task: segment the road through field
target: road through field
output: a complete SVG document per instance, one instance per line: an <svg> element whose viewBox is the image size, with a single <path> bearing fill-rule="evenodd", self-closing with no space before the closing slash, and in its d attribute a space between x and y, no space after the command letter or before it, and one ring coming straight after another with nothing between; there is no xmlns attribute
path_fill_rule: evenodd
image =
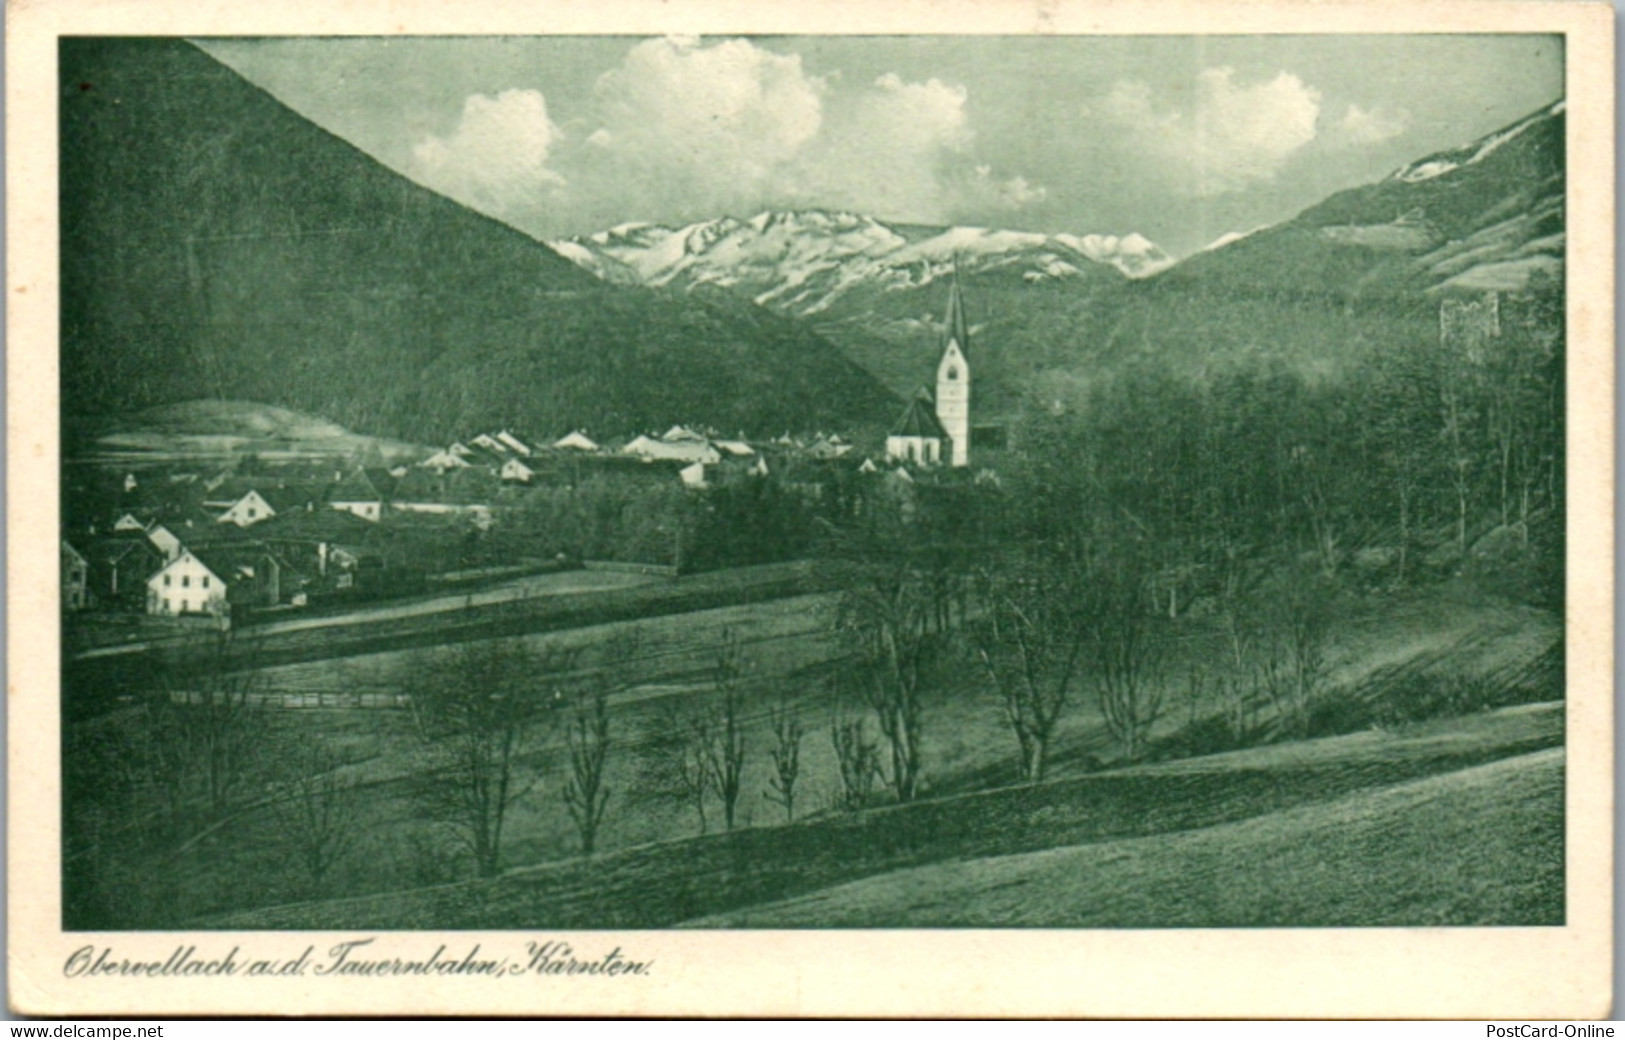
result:
<svg viewBox="0 0 1625 1040"><path fill-rule="evenodd" d="M324 627L373 624L378 622L539 598L648 584L661 579L645 575L614 572L580 570L520 577L478 590L356 609L342 614L298 617L262 623L253 627L256 634L272 635Z"/></svg>
<svg viewBox="0 0 1625 1040"><path fill-rule="evenodd" d="M833 602L832 594L812 594L785 599L519 636L477 640L456 644L456 649L440 646L385 651L319 661L310 661L256 669L256 691L297 707L302 696L314 703L323 695L392 695L408 692L428 668L452 653L475 653L500 642L538 651L548 647L580 649L585 655L619 635L636 640L634 660L614 663L629 669L634 685L658 689L628 691L627 700L644 700L664 686L681 685L706 677L726 633L736 638L757 677L780 676L828 659L834 650L826 634ZM592 668L607 663L584 655L581 665Z"/></svg>

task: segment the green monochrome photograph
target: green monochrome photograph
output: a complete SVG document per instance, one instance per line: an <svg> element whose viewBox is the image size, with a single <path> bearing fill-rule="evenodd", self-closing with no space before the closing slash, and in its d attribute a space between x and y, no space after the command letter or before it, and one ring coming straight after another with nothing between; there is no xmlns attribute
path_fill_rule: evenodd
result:
<svg viewBox="0 0 1625 1040"><path fill-rule="evenodd" d="M53 41L56 273L56 491L30 503L60 548L60 579L39 614L60 637L60 696L52 705L58 819L60 966L81 933L817 930L1438 928L1572 925L1569 653L1573 650L1571 425L1568 71L1565 33L962 35L939 33L358 36L63 34Z"/></svg>

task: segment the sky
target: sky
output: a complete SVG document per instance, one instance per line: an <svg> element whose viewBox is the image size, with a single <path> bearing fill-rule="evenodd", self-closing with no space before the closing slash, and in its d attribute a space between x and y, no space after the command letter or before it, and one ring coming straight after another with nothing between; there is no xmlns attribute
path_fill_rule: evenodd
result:
<svg viewBox="0 0 1625 1040"><path fill-rule="evenodd" d="M297 111L416 181L540 238L569 237L633 221L675 224L803 207L856 211L890 222L984 226L1056 233L1143 234L1177 257L1220 237L1286 219L1337 190L1378 179L1412 159L1478 138L1563 96L1562 37L1503 35L1274 36L508 37L307 38L197 41L205 50Z"/></svg>

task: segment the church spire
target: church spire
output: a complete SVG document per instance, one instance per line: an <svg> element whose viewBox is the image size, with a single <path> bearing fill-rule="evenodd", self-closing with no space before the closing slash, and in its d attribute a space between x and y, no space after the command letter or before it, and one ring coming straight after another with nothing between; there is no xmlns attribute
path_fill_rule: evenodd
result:
<svg viewBox="0 0 1625 1040"><path fill-rule="evenodd" d="M946 321L944 349L938 368L936 404L937 417L949 440L949 459L952 466L965 466L969 463L971 374L968 360L969 330L959 284L957 256L955 257Z"/></svg>
<svg viewBox="0 0 1625 1040"><path fill-rule="evenodd" d="M949 299L945 320L945 336L948 341L957 342L962 352L967 352L969 348L969 327L965 317L963 301L959 281L958 257L956 253L953 257Z"/></svg>

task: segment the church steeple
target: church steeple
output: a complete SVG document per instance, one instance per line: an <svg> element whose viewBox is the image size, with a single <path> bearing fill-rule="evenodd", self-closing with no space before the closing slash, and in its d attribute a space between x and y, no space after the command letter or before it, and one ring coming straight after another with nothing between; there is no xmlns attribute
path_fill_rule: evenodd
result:
<svg viewBox="0 0 1625 1040"><path fill-rule="evenodd" d="M969 326L965 316L963 301L958 274L957 255L953 262L953 270L945 322L945 348L948 343L957 342L962 353L968 352L970 341Z"/></svg>
<svg viewBox="0 0 1625 1040"><path fill-rule="evenodd" d="M937 416L950 440L950 461L952 466L966 466L969 462L969 447L970 369L967 358L970 338L958 276L958 263L955 257L945 322L945 343L938 371L936 402Z"/></svg>

